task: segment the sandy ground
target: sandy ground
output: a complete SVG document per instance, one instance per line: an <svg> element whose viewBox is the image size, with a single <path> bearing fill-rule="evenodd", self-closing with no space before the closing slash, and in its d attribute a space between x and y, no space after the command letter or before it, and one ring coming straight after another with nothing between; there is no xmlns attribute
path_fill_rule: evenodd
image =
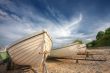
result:
<svg viewBox="0 0 110 73"><path fill-rule="evenodd" d="M87 61L79 61L79 63L74 62L76 61L70 60L59 60L61 59L57 60L55 63L54 61L48 62L48 69L50 73L110 73L110 68L109 70L110 66L110 63L108 62L104 62L100 61L102 62L97 61L99 62Z"/></svg>
<svg viewBox="0 0 110 73"><path fill-rule="evenodd" d="M106 57L107 61L92 61L80 60L79 63L76 63L76 60L64 59L51 59L47 60L47 68L49 73L110 73L110 54L105 55L103 56ZM10 71L6 71L5 65L1 65L0 68L0 73L23 73L23 71L22 71L18 69L19 70ZM27 73L33 73L31 72L24 72ZM94 58L96 57L98 56L94 56Z"/></svg>

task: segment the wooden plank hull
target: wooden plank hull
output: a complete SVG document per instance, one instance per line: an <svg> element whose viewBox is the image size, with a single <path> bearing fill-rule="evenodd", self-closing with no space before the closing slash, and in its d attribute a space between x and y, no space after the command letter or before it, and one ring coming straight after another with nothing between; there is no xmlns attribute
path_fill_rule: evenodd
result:
<svg viewBox="0 0 110 73"><path fill-rule="evenodd" d="M29 65L34 66L38 65L42 63L44 54L43 54L45 51L50 52L52 44L52 42L50 38L46 32L41 32L43 33L33 35L28 37L29 38L26 38L11 46L7 49L8 52L12 60L15 64L24 65ZM48 54L46 54L46 56L47 58Z"/></svg>
<svg viewBox="0 0 110 73"><path fill-rule="evenodd" d="M61 58L73 58L78 57L76 55L80 53L81 54L86 52L86 46L83 44L76 44L74 45L75 44L72 45L58 49L55 49L51 51L50 57Z"/></svg>

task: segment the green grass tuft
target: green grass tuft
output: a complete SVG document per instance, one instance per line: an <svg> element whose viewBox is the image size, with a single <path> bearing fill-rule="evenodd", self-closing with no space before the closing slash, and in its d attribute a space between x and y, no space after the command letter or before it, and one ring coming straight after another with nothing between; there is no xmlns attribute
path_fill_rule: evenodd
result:
<svg viewBox="0 0 110 73"><path fill-rule="evenodd" d="M0 60L4 60L8 58L8 56L7 52L0 52Z"/></svg>

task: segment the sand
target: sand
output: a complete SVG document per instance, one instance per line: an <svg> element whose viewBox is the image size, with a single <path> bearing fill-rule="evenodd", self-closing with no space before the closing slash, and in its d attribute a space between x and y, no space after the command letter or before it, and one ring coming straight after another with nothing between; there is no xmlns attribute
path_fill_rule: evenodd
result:
<svg viewBox="0 0 110 73"><path fill-rule="evenodd" d="M110 66L110 63L108 62L101 62L97 61L99 62L87 61L79 61L79 63L74 62L76 61L70 60L62 60L60 59L55 62L54 61L48 62L48 69L50 73L110 73L110 68L109 70Z"/></svg>

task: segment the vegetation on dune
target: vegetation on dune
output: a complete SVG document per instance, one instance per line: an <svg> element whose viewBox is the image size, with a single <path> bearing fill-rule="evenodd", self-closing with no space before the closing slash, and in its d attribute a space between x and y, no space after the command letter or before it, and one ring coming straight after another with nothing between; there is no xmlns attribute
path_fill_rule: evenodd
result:
<svg viewBox="0 0 110 73"><path fill-rule="evenodd" d="M5 60L8 56L7 52L5 51L4 50L3 46L0 45L0 60Z"/></svg>
<svg viewBox="0 0 110 73"><path fill-rule="evenodd" d="M7 52L0 52L0 60L4 60L8 58L8 56Z"/></svg>
<svg viewBox="0 0 110 73"><path fill-rule="evenodd" d="M83 41L79 39L77 39L72 43L76 43L83 44Z"/></svg>
<svg viewBox="0 0 110 73"><path fill-rule="evenodd" d="M97 47L110 46L110 27L108 28L104 31L99 31L96 36L96 40L90 41L92 42L87 43L87 47Z"/></svg>

